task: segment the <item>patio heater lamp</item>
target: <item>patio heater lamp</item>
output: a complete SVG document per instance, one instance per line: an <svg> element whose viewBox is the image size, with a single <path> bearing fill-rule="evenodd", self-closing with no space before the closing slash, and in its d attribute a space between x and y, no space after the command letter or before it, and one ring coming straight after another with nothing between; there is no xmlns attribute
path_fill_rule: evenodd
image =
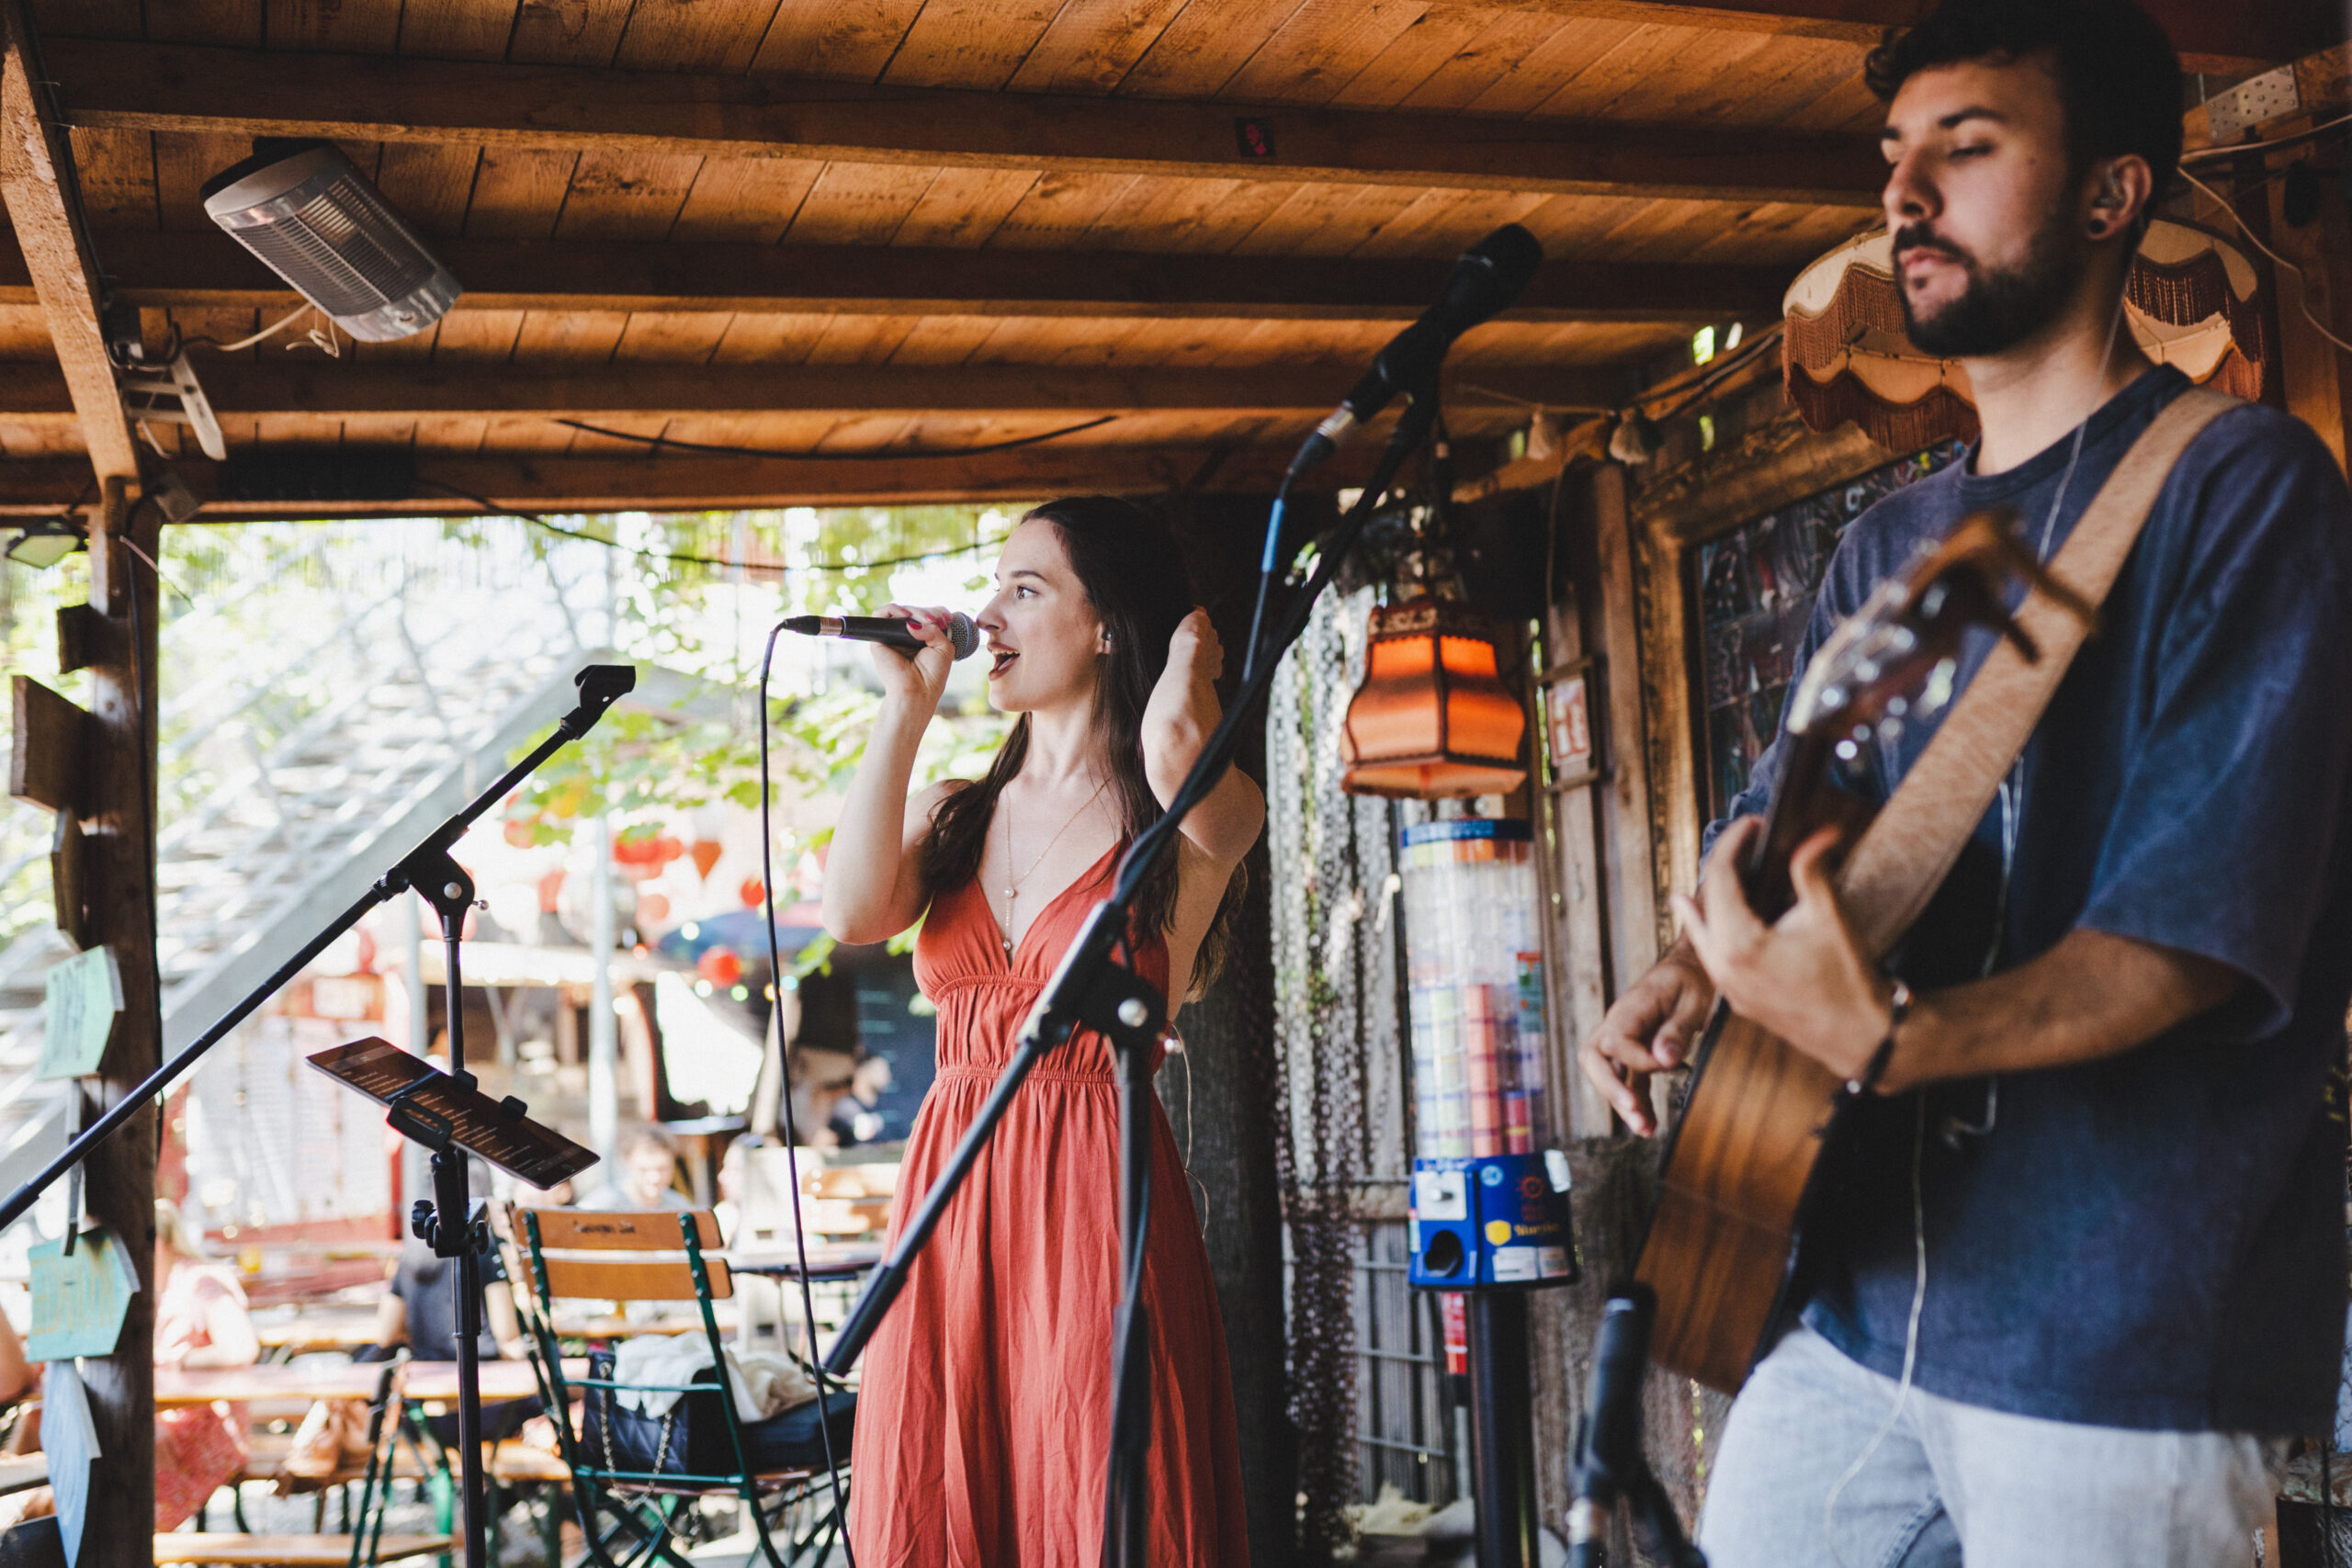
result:
<svg viewBox="0 0 2352 1568"><path fill-rule="evenodd" d="M1527 769L1520 758L1526 721L1522 705L1500 680L1498 638L1485 614L1455 596L1425 586L1411 598L1370 613L1363 679L1350 703L1342 729L1343 790L1394 798L1434 799L1510 793L1524 784Z"/></svg>

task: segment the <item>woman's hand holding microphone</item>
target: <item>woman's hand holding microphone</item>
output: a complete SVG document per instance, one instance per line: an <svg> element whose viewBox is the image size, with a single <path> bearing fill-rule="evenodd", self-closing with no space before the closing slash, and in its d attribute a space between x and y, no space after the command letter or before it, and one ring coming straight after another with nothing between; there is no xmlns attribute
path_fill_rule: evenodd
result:
<svg viewBox="0 0 2352 1568"><path fill-rule="evenodd" d="M924 643L920 652L909 652L880 642L872 645L871 656L887 700L895 699L914 708L926 718L937 709L956 656L946 631L951 613L943 606L910 607L893 603L883 607L881 616L911 621L913 633Z"/></svg>

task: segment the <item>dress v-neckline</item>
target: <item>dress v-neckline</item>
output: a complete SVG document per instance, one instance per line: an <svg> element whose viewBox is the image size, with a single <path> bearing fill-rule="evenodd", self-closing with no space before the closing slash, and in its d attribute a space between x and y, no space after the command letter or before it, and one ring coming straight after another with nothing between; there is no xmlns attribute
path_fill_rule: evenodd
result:
<svg viewBox="0 0 2352 1568"><path fill-rule="evenodd" d="M1001 922L987 896L984 881L976 874L972 886L980 897L994 936L993 950L1000 957L1008 974L1017 970L1022 952L1025 949L1030 935L1046 920L1069 894L1083 886L1091 886L1099 882L1102 865L1121 850L1122 842L1114 841L1091 863L1045 903L1024 928L1018 942L1009 942Z"/></svg>

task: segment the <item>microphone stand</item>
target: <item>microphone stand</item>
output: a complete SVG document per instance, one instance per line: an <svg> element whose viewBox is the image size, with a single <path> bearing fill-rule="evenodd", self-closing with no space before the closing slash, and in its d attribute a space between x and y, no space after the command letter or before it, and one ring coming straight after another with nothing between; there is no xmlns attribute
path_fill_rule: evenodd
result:
<svg viewBox="0 0 2352 1568"><path fill-rule="evenodd" d="M1597 1332L1587 1411L1578 1420L1570 1474L1571 1498L1566 1519L1570 1568L1604 1568L1609 1523L1620 1497L1628 1504L1644 1556L1665 1568L1707 1568L1707 1558L1689 1540L1671 1500L1647 1463L1642 1438L1642 1399L1657 1297L1647 1286L1635 1282L1618 1286L1605 1303Z"/></svg>
<svg viewBox="0 0 2352 1568"><path fill-rule="evenodd" d="M1262 649L1248 649L1240 688L1161 818L1128 848L1111 894L1094 907L1023 1025L1017 1047L943 1169L873 1275L825 1359L825 1371L839 1378L852 1367L901 1290L912 1265L1023 1081L1043 1055L1083 1026L1100 1032L1114 1048L1120 1095L1123 1288L1114 1324L1112 1427L1105 1492L1104 1563L1111 1568L1143 1568L1145 1558L1151 1393L1142 1287L1150 1206L1149 1081L1139 1064L1168 1032L1166 998L1112 954L1124 946L1132 959L1131 913L1148 874L1174 843L1183 819L1221 781L1238 745L1245 717L1272 682L1279 654L1295 641L1405 459L1429 434L1439 407L1433 367L1429 381L1413 394L1360 499L1339 522L1313 572Z"/></svg>
<svg viewBox="0 0 2352 1568"><path fill-rule="evenodd" d="M77 1167L91 1147L166 1091L168 1086L373 908L413 888L440 915L444 933L451 1076L470 1089L474 1081L465 1069L458 948L464 916L475 897L474 883L449 852L471 825L566 743L585 735L618 698L633 688L637 675L630 665L591 665L575 675L579 703L538 746L439 827L285 963L244 996L197 1039L122 1098L0 1206L0 1230L22 1217L46 1189ZM489 1237L484 1209L469 1201L466 1155L444 1137L434 1144L435 1200L417 1203L412 1224L440 1256L458 1260L450 1284L456 1294L467 1568L486 1566L486 1502L480 1449L481 1416L477 1342L481 1328L480 1255Z"/></svg>

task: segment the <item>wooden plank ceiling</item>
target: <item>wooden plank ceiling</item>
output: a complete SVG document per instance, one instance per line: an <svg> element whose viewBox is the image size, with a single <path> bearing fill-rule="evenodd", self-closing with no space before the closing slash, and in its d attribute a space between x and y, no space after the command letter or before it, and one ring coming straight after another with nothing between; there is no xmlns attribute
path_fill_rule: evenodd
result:
<svg viewBox="0 0 2352 1568"><path fill-rule="evenodd" d="M1552 258L1519 310L1464 337L1453 357L1452 425L1464 438L1499 437L1544 406L1605 408L1700 323L1768 320L1798 265L1874 220L1876 112L1859 69L1880 24L1911 19L1911 0L1747 0L1713 8L1614 0L47 0L35 10L99 266L141 315L148 349L241 339L300 303L203 217L198 187L266 135L332 135L430 238L469 291L436 329L396 344L342 344L333 359L292 332L252 349L195 353L234 453L407 451L428 483L533 507L1034 493L1069 487L1259 486L1381 344L1436 294L1452 256L1499 222L1527 224ZM89 479L81 432L30 277L13 243L0 248L0 511L70 502ZM2301 37L2222 7L2169 0L2175 35L2223 62L2290 51ZM653 453L574 426L865 460L768 461ZM1093 429L986 458L912 458L920 448L1003 441L1098 419ZM189 445L181 460L202 495L220 491ZM1241 118L1272 138L1272 156L1244 155ZM270 505L221 502L208 515L257 514Z"/></svg>

